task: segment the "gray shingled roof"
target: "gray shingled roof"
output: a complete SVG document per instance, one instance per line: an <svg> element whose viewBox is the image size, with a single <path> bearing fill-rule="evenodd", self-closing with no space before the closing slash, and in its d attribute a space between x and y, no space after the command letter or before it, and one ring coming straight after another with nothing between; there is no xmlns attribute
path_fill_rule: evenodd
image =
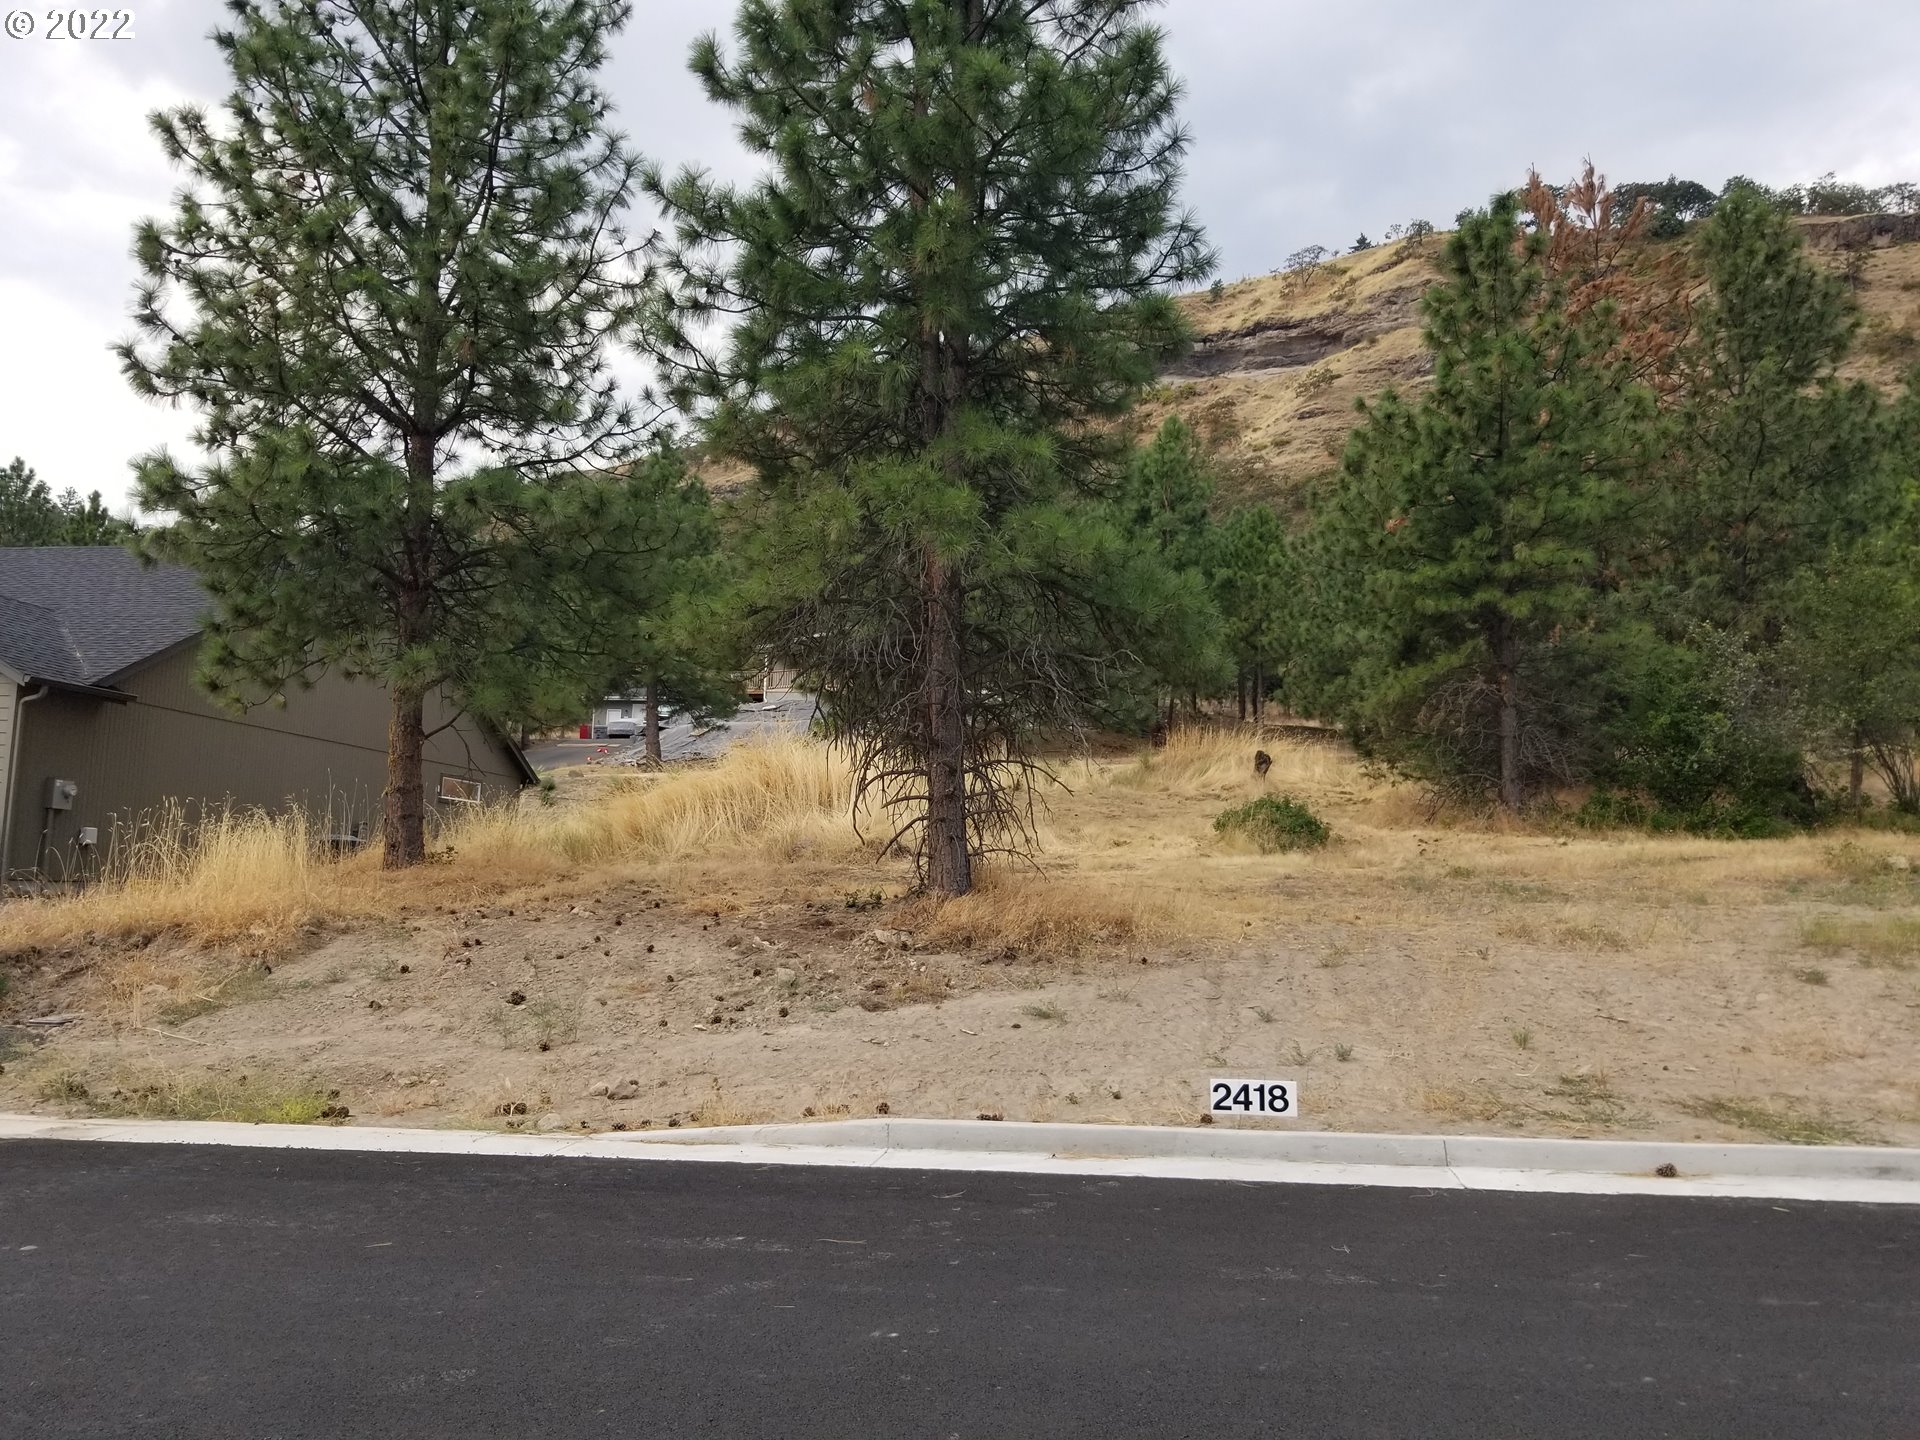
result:
<svg viewBox="0 0 1920 1440"><path fill-rule="evenodd" d="M192 571L180 566L148 566L120 547L0 547L0 661L34 679L69 685L103 685L130 668L197 634L209 602Z"/></svg>

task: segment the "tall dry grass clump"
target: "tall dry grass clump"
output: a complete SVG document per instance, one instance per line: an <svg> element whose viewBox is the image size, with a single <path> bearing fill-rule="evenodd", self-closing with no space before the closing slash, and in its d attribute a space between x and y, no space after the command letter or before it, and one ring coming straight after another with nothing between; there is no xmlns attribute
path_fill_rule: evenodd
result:
<svg viewBox="0 0 1920 1440"><path fill-rule="evenodd" d="M1045 876L988 870L971 893L958 898L918 897L896 913L896 924L912 932L919 947L937 949L1012 948L1021 954L1041 958L1068 957L1127 942L1196 933L1206 928L1177 898L1075 876Z"/></svg>
<svg viewBox="0 0 1920 1440"><path fill-rule="evenodd" d="M376 854L335 857L322 830L304 812L217 811L196 820L177 806L145 819L117 838L100 879L84 891L0 904L0 954L112 936L173 934L194 942L273 948L309 922L384 916L425 901L469 898L574 875L582 866L748 855L762 862L854 854L862 848L851 817L851 779L843 758L816 742L786 740L740 746L712 766L644 778L589 806L544 806L533 800L460 812L440 827L428 865L400 873L381 872Z"/></svg>
<svg viewBox="0 0 1920 1440"><path fill-rule="evenodd" d="M1255 787L1315 794L1387 787L1366 785L1351 754L1336 743L1263 738L1252 732L1197 726L1173 730L1165 744L1114 772L1114 783L1136 789L1157 791L1182 798L1213 798ZM1272 762L1263 782L1254 769L1254 755L1264 749Z"/></svg>
<svg viewBox="0 0 1920 1440"><path fill-rule="evenodd" d="M175 932L209 943L274 939L323 914L341 916L368 912L365 862L336 863L326 848L324 835L306 813L221 808L196 816L180 805L170 805L113 832L100 877L80 892L0 903L0 953L73 942L84 937ZM362 883L343 883L342 868L355 869Z"/></svg>
<svg viewBox="0 0 1920 1440"><path fill-rule="evenodd" d="M444 838L457 857L476 863L524 865L529 859L591 865L619 860L668 861L745 850L770 859L854 850L859 844L852 821L852 772L840 752L810 741L776 740L738 746L712 767L675 771L656 777L639 776L591 805L561 809L526 805L477 811L448 826Z"/></svg>

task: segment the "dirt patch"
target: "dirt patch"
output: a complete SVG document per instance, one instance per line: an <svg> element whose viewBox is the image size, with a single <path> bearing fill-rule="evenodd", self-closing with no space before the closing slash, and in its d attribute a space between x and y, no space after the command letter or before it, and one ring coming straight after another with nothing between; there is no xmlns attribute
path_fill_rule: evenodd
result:
<svg viewBox="0 0 1920 1440"><path fill-rule="evenodd" d="M1240 739L1090 764L1050 810L1043 875L1002 876L966 908L905 901L902 874L861 859L688 863L572 876L567 893L503 895L309 935L301 951L268 962L159 946L38 957L13 971L0 1108L88 1113L90 1100L48 1085L68 1076L88 1095L198 1094L239 1074L280 1094L334 1096L358 1122L580 1129L878 1114L1193 1123L1211 1074L1299 1079L1309 1127L1385 1131L1483 1131L1624 1137L1920 1143L1920 972L1907 962L1920 901L1912 840L1884 833L1748 844L1551 832L1431 818L1415 796L1368 778L1336 747L1265 739L1277 763L1258 781ZM1271 791L1301 795L1335 832L1326 850L1261 857L1221 845L1211 823L1227 807ZM86 1018L30 1037L18 1021L58 1010Z"/></svg>

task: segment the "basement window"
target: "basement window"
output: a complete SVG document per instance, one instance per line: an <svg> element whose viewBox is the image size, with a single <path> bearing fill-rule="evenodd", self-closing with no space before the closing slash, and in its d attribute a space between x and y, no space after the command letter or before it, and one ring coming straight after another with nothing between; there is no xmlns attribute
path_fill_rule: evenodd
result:
<svg viewBox="0 0 1920 1440"><path fill-rule="evenodd" d="M440 779L438 792L440 800L476 804L480 803L482 796L482 787L480 782L444 774Z"/></svg>

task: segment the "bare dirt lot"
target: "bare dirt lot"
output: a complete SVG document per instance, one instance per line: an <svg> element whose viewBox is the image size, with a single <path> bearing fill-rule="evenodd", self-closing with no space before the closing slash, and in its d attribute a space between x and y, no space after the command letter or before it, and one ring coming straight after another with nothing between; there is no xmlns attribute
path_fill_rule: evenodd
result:
<svg viewBox="0 0 1920 1440"><path fill-rule="evenodd" d="M997 873L976 897L942 907L911 898L900 861L877 862L846 823L837 779L785 810L696 823L740 758L696 775L567 777L560 806L511 833L454 837L454 856L418 882L353 869L231 918L217 939L99 902L64 931L35 906L0 911L0 967L12 982L0 1006L0 1110L302 1119L572 1130L876 1114L1197 1123L1209 1075L1297 1079L1310 1128L1920 1144L1920 838L1858 829L1765 843L1527 830L1427 815L1417 793L1369 778L1331 745L1266 743L1278 763L1256 780L1246 737L1179 737L1167 751L1074 764L1049 806L1040 873ZM1319 851L1264 856L1216 836L1213 817L1262 791L1298 795L1334 826L1334 843ZM61 1013L82 1017L51 1028L21 1023ZM599 838L617 812L625 845Z"/></svg>

